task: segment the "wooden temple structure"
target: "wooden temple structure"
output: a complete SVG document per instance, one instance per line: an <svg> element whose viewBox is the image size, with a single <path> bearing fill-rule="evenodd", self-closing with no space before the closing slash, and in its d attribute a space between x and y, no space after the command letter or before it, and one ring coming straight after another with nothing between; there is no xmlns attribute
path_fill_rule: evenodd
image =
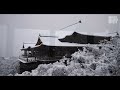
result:
<svg viewBox="0 0 120 90"><path fill-rule="evenodd" d="M86 35L75 32L73 32L73 34L69 36L64 37L66 38L59 39L58 37L54 36L41 36L39 33L38 39L36 43L24 43L22 49L20 50L24 53L23 54L19 56L19 60L24 63L28 63L42 61L56 61L60 59L64 56L69 57L71 57L71 53L72 54L76 51L78 51L78 49L82 50L85 45L86 47L86 44L98 44L100 40L105 40L103 39L110 40L111 37L109 36L98 36ZM64 28L61 29L69 28L68 27L76 24L81 23L81 21L80 21L76 23L68 26Z"/></svg>
<svg viewBox="0 0 120 90"><path fill-rule="evenodd" d="M62 41L62 39L59 40L57 37L50 37L52 36L48 37L50 36L46 37L41 37L39 34L38 39L36 43L24 43L22 48L21 50L23 53L19 58L21 62L26 63L34 62L43 61L55 61L60 59L64 56L69 57L71 57L71 53L72 54L76 51L78 51L78 49L82 50L86 45L86 44L90 43L89 44L97 45L95 44L99 42L91 42L91 43L86 41L85 39L83 44L83 40L80 44L80 40L81 39L81 40L85 38L77 38L79 42L76 41L76 39L72 40L74 39L70 39L73 38L72 35L69 40L68 38L66 41ZM105 39L110 40L110 37L102 37L101 39L97 39L98 38L100 38L96 36L96 37L94 36L95 39L99 40L97 41Z"/></svg>

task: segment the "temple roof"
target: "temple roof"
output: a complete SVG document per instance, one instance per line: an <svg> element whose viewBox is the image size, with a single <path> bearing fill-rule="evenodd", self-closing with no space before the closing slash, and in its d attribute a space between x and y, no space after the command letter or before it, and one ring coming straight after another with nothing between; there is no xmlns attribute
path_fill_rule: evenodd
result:
<svg viewBox="0 0 120 90"><path fill-rule="evenodd" d="M33 48L38 47L42 44L42 45L51 46L64 46L67 47L65 46L70 47L76 47L74 46L78 47L85 46L85 44L72 43L66 42L61 42L58 37L42 36L39 35L38 38L37 43L30 43L24 44L24 48L22 49L27 49L29 47ZM74 32L71 34L76 36L76 35L80 33ZM110 36L105 36L108 37ZM83 33L83 35L84 35L84 34Z"/></svg>
<svg viewBox="0 0 120 90"><path fill-rule="evenodd" d="M72 43L62 42L59 41L58 38L48 37L43 37L39 38L41 39L43 45L50 46L71 46L72 47L77 46L81 46L81 44Z"/></svg>

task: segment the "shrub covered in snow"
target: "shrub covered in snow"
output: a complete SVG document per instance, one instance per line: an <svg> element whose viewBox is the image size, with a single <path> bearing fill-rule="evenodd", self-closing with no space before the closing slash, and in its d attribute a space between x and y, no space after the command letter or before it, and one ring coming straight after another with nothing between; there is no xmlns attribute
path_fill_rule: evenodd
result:
<svg viewBox="0 0 120 90"><path fill-rule="evenodd" d="M63 67L55 67L57 68L53 69L52 76L68 76L68 71Z"/></svg>
<svg viewBox="0 0 120 90"><path fill-rule="evenodd" d="M0 57L0 76L14 75L15 74L18 72L19 72L19 62L17 57L9 57L11 58Z"/></svg>

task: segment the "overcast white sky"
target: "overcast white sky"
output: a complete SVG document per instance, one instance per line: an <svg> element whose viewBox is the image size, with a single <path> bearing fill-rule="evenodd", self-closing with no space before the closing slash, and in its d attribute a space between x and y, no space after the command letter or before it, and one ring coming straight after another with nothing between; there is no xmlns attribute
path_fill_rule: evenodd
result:
<svg viewBox="0 0 120 90"><path fill-rule="evenodd" d="M31 42L35 41L42 29L43 30L47 30L47 35L49 32L54 35L53 31L60 31L58 30L64 27L77 22L81 19L82 23L66 29L65 28L64 32L60 32L62 33L61 35L57 34L62 37L63 37L66 35L65 31L71 33L71 31L77 31L82 33L91 34L105 34L109 32L119 31L119 20L117 24L109 24L108 21L108 16L117 16L118 18L119 19L120 17L120 15L118 14L1 14L0 17L0 56L17 56L20 54L18 53L22 43L25 42ZM46 33L43 34L46 35Z"/></svg>

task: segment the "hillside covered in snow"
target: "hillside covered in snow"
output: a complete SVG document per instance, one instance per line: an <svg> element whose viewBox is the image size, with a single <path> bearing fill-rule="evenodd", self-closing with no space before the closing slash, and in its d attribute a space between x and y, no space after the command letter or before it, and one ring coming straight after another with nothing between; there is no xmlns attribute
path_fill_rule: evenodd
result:
<svg viewBox="0 0 120 90"><path fill-rule="evenodd" d="M20 68L19 70L20 66L19 68L20 65L17 57L12 57L8 58L0 57L0 76L6 76L10 74L15 75L17 73L19 73Z"/></svg>

